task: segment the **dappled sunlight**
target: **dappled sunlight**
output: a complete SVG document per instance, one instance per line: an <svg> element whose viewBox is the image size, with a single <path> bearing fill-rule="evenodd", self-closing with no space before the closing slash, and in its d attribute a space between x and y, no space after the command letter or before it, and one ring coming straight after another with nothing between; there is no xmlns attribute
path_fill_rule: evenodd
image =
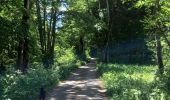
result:
<svg viewBox="0 0 170 100"><path fill-rule="evenodd" d="M0 0L0 100L83 100L165 100L170 100L170 0Z"/></svg>
<svg viewBox="0 0 170 100"><path fill-rule="evenodd" d="M105 94L106 90L101 87L102 83L98 78L96 73L95 64L96 63L90 63L84 66L78 67L80 68L73 72L72 72L71 76L65 81L60 82L59 86L57 86L54 90L53 88L52 94L51 92L46 100L106 100Z"/></svg>
<svg viewBox="0 0 170 100"><path fill-rule="evenodd" d="M96 67L98 67L98 71L102 70L102 79L107 90L107 95L114 100L166 100L167 97L166 96L167 94L159 88L158 87L159 82L157 82L156 77L157 77L155 73L157 69L156 67L152 66L148 66L142 65L144 66L134 65L108 64L108 68L107 66L106 68L107 64L100 64ZM169 100L168 98L167 100Z"/></svg>

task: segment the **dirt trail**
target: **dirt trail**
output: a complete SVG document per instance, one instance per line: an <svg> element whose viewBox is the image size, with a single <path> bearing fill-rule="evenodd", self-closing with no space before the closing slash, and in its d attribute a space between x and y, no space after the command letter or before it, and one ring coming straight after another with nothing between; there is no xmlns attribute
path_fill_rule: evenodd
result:
<svg viewBox="0 0 170 100"><path fill-rule="evenodd" d="M48 96L46 100L107 100L105 95L105 91L102 87L102 83L98 78L97 73L95 67L96 65L94 60L91 60L91 62L84 66L82 66L73 72L72 73L69 78L65 81L61 82L56 88L54 88L52 92L48 94Z"/></svg>

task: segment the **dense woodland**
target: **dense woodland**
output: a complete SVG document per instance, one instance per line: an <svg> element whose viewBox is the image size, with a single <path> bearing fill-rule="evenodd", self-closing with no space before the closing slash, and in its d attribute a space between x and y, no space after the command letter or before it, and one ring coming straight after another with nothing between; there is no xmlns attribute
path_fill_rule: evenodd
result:
<svg viewBox="0 0 170 100"><path fill-rule="evenodd" d="M59 81L65 79L71 71L88 62L90 58L97 58L97 69L104 83L104 85L107 90L107 95L110 100L170 100L170 36L170 0L0 0L0 100L36 100L39 94L39 90L42 86L47 91L51 90Z"/></svg>

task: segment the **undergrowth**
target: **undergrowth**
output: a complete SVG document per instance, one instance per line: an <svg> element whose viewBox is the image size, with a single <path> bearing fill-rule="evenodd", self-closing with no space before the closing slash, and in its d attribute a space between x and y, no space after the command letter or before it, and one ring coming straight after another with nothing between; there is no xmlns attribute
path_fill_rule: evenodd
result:
<svg viewBox="0 0 170 100"><path fill-rule="evenodd" d="M29 68L26 74L23 74L19 71L15 69L13 68L15 67L10 67L6 73L2 76L0 76L0 100L38 100L39 92L41 87L43 87L47 93L50 90L59 83L59 80L64 79L69 75L71 71L75 69L79 66L81 62L77 59L72 50L73 49L67 49L64 51L60 52L60 55L56 55L59 57L56 57L55 62L55 64L49 68L44 68L43 64L36 62L38 63L31 64L30 63Z"/></svg>
<svg viewBox="0 0 170 100"><path fill-rule="evenodd" d="M167 86L165 86L166 82L162 82L163 78L157 76L157 67L155 66L136 65L132 65L114 64L104 64L100 63L102 64L98 64L97 67L99 74L100 74L105 86L106 90L107 90L107 94L110 100L170 100L167 91L166 92L164 88Z"/></svg>

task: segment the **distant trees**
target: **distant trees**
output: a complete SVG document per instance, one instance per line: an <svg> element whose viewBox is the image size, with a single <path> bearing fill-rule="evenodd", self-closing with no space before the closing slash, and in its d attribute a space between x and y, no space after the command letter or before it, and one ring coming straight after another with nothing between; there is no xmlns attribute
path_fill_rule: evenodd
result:
<svg viewBox="0 0 170 100"><path fill-rule="evenodd" d="M60 1L58 0L54 1L56 0L49 1L45 0L37 0L36 3L36 9L38 24L38 28L39 36L41 47L42 57L42 61L46 68L47 67L48 67L54 63L54 49L56 38L56 32L57 28L56 23L58 18L59 12L58 7L60 6L58 6Z"/></svg>
<svg viewBox="0 0 170 100"><path fill-rule="evenodd" d="M93 24L94 26L95 19L93 15L92 14L92 9L91 0L80 0L74 1L68 1L69 9L65 12L63 20L63 28L61 28L62 35L63 33L69 41L65 41L71 46L74 47L75 51L75 52L80 59L82 60L86 60L86 53L85 53L87 49L89 49L90 42L93 37L94 33L95 30Z"/></svg>
<svg viewBox="0 0 170 100"><path fill-rule="evenodd" d="M101 23L105 26L97 32L100 34L102 38L96 37L97 40L103 42L102 46L100 46L100 50L101 48L103 52L102 60L106 62L112 61L113 58L111 54L112 54L113 50L113 45L117 43L116 42L125 40L126 41L128 39L135 39L135 38L144 36L144 34L142 34L143 30L143 26L140 20L143 20L146 13L144 7L142 8L136 8L134 7L137 1L133 0L129 1L125 0L122 1L118 0L113 1L111 0L98 0L98 16L95 18L100 18L98 19L103 22Z"/></svg>
<svg viewBox="0 0 170 100"><path fill-rule="evenodd" d="M107 62L114 61L114 58L120 58L115 54L115 50L114 46L122 43L122 41L130 41L129 43L133 42L137 38L143 38L139 40L143 42L144 47L147 49L145 38L148 34L147 33L155 33L151 35L155 38L153 40L156 46L155 51L160 73L163 73L164 69L163 64L164 56L162 52L163 46L161 43L164 39L170 48L169 36L168 38L169 30L170 23L169 15L170 17L169 8L170 2L163 0L145 0L146 2L142 0L96 0L69 0L65 1L59 0L34 0L36 1L28 0L7 0L9 1L4 0L0 2L0 23L1 21L0 30L1 35L0 38L1 45L0 50L0 62L2 66L6 64L12 64L16 63L18 69L25 73L28 67L29 59L31 63L35 61L42 61L45 67L49 67L54 64L55 49L56 43L60 43L66 47L72 48L73 47L77 55L81 60L85 60L87 52L93 51L94 50L97 57L99 57L101 61ZM125 52L124 50L120 51L127 57L127 61L133 61L133 56L131 59L130 55L135 56L145 57L144 51L142 49L138 54L138 51ZM62 24L63 26L57 35L57 23L61 16L63 20ZM67 11L65 12L59 11L59 8L64 1L66 5ZM132 49L134 49L132 45Z"/></svg>
<svg viewBox="0 0 170 100"><path fill-rule="evenodd" d="M141 0L121 0L123 1L117 0L114 1L110 0L97 0L99 1L88 0L82 1L84 0L78 0L77 2L78 4L74 3L73 1L69 1L69 2L71 9L68 14L66 12L66 16L72 17L69 20L75 24L73 25L75 26L70 28L81 29L78 32L76 31L72 33L81 33L77 35L81 38L80 39L78 45L80 46L83 44L87 44L84 46L86 50L87 45L89 46L96 47L98 52L98 57L100 57L102 61L107 62L112 61L113 57L113 45L120 41L133 40L135 40L135 38L141 38L146 39L144 38L148 36L147 35L146 33L154 33L153 37L156 41L155 40L156 49L155 47L156 53L155 57L156 56L160 74L164 72L162 48L161 42L162 40L162 36L164 37L165 41L169 44L167 33L165 35L165 29L167 29L168 25L168 7L169 3L168 1L150 0L146 0L146 2L145 2ZM90 14L94 19L91 26L89 24L88 29L82 28L79 27L85 25L79 22L74 22L74 20L76 20L74 15L72 13L82 12L86 13L86 11L91 13ZM92 32L91 32L93 37L89 37L88 36L87 32L89 32L90 27L95 28ZM77 14L76 18L83 21L85 20L81 15ZM82 34L83 32L84 42L80 41L82 40ZM144 50L143 52L140 56L146 57L144 55ZM68 17L66 17L66 20L68 20ZM85 38L89 38L89 42L87 39ZM70 22L70 27L72 24ZM73 45L77 47L75 44ZM134 57L132 60L133 61Z"/></svg>

